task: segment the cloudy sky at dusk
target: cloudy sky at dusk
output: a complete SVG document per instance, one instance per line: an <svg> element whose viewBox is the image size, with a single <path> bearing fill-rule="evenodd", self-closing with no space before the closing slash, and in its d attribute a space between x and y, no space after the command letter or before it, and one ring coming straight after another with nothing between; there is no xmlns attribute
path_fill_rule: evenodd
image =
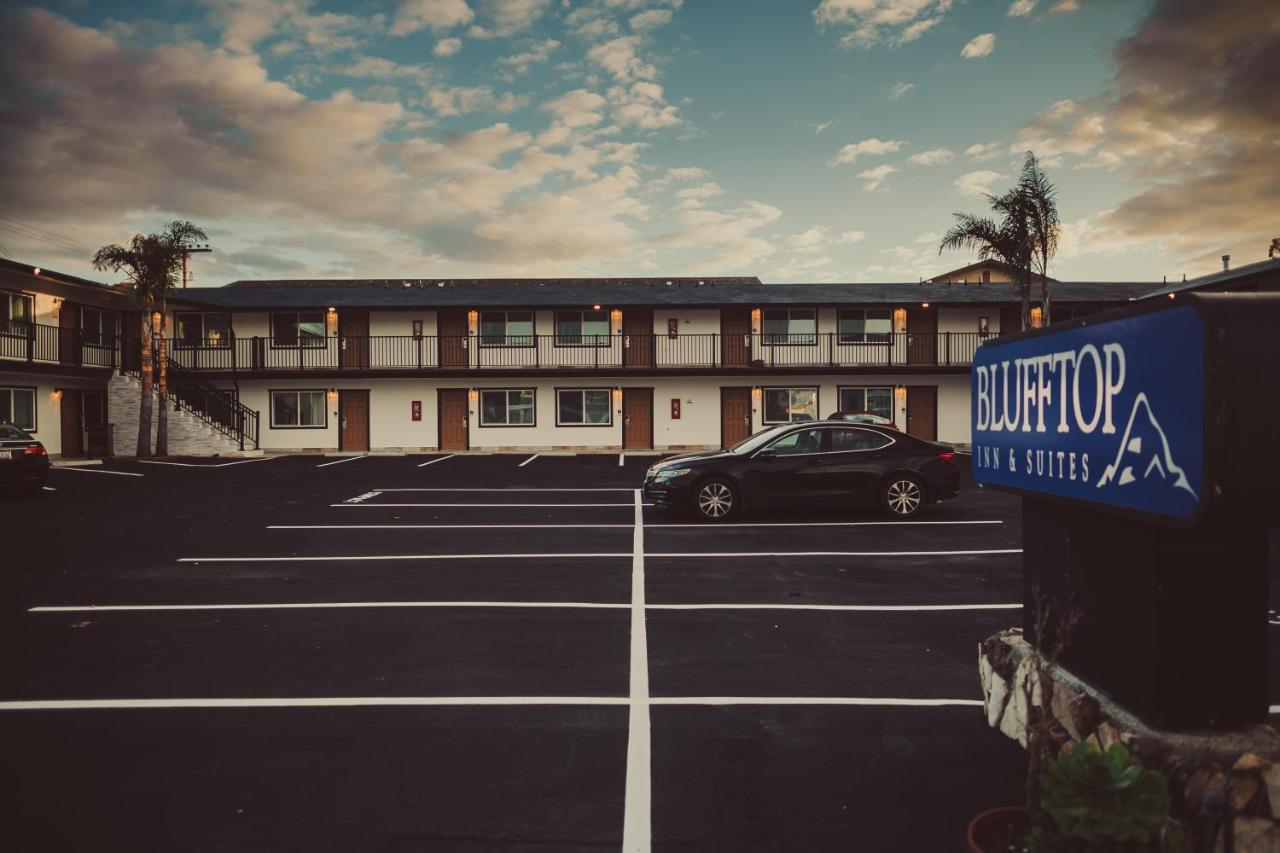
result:
<svg viewBox="0 0 1280 853"><path fill-rule="evenodd" d="M1066 229L1054 274L1065 279L1156 280L1212 272L1225 251L1240 263L1260 259L1280 227L1280 8L1274 0L731 0L205 0L201 3L80 0L13 9L0 22L0 255L94 278L86 260L95 248L181 216L207 227L216 251L197 260L197 285L283 276L484 276L754 274L767 281L917 280L968 260L936 251L953 211L982 209L981 193L1011 184L1025 148L1040 153L1058 187Z"/></svg>

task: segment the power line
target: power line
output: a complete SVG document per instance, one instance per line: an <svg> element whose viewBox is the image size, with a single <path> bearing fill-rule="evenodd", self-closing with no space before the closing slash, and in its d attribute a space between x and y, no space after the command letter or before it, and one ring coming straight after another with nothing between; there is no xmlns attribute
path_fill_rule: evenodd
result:
<svg viewBox="0 0 1280 853"><path fill-rule="evenodd" d="M17 227L0 222L0 228L17 234L24 237L51 245L64 250L87 254L91 253L91 250L82 245L68 242L63 242L46 238L34 233L29 232Z"/></svg>
<svg viewBox="0 0 1280 853"><path fill-rule="evenodd" d="M40 232L57 238L71 244L75 244L75 240L66 236L38 226L16 220L6 217L0 216L0 220L10 222L19 225L32 231Z"/></svg>

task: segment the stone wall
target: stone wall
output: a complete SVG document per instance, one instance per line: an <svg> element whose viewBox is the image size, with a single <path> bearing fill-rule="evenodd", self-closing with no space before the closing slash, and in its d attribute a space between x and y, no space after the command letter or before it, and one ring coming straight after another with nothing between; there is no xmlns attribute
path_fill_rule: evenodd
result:
<svg viewBox="0 0 1280 853"><path fill-rule="evenodd" d="M1203 852L1224 850L1222 807L1230 796L1236 853L1280 853L1280 734L1265 724L1241 731L1197 734L1161 731L1147 726L1102 694L1061 667L1054 667L1050 732L1060 751L1082 740L1102 749L1121 742L1147 767L1160 771L1168 781L1174 817L1186 826L1188 839L1211 838L1215 841L1192 848ZM979 671L988 725L1025 746L1028 715L1037 718L1043 704L1031 648L1017 628L988 637L979 647ZM1031 687L1030 708L1027 701L1027 686Z"/></svg>
<svg viewBox="0 0 1280 853"><path fill-rule="evenodd" d="M168 453L175 456L242 456L238 442L214 428L200 417L184 409L176 408L171 402L168 414ZM141 397L141 380L133 376L114 374L108 384L108 409L113 439L113 456L134 456L137 448L138 422ZM153 392L151 435L151 445L153 449L157 426L157 414L161 403L159 395Z"/></svg>

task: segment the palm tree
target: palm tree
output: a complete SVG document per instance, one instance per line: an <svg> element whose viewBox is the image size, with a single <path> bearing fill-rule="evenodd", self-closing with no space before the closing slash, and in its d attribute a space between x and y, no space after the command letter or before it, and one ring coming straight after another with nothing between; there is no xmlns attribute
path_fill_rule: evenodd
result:
<svg viewBox="0 0 1280 853"><path fill-rule="evenodd" d="M957 222L943 235L938 252L950 249L975 250L980 260L995 259L1004 262L1013 272L1021 294L1021 325L1024 330L1030 327L1030 291L1032 279L1040 275L1044 323L1049 320L1049 263L1057 248L1060 224L1055 198L1057 190L1048 180L1034 154L1028 151L1020 179L1016 186L1001 195L985 194L996 218L960 213L953 214Z"/></svg>
<svg viewBox="0 0 1280 853"><path fill-rule="evenodd" d="M136 456L143 457L151 454L150 440L152 413L152 395L154 383L152 342L158 331L161 404L157 419L156 454L167 455L167 407L164 402L167 391L167 354L164 335L165 311L168 291L173 288L185 254L193 241L206 239L205 233L191 222L174 220L160 232L146 235L135 234L128 247L112 244L99 249L91 260L95 269L117 273L124 272L126 276L125 290L143 313L140 374L142 383Z"/></svg>

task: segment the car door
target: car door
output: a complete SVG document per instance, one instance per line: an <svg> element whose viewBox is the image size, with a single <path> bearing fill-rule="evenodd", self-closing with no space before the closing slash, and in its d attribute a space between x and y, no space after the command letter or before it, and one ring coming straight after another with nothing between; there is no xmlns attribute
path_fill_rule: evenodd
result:
<svg viewBox="0 0 1280 853"><path fill-rule="evenodd" d="M756 507L789 507L817 503L820 499L821 483L819 477L823 464L827 431L821 428L806 428L788 432L754 454L747 462L743 477L749 505Z"/></svg>
<svg viewBox="0 0 1280 853"><path fill-rule="evenodd" d="M830 449L826 456L821 475L824 493L845 503L851 499L857 504L872 505L878 500L881 480L886 467L887 458L895 442L893 438L878 431L852 426L828 428Z"/></svg>

